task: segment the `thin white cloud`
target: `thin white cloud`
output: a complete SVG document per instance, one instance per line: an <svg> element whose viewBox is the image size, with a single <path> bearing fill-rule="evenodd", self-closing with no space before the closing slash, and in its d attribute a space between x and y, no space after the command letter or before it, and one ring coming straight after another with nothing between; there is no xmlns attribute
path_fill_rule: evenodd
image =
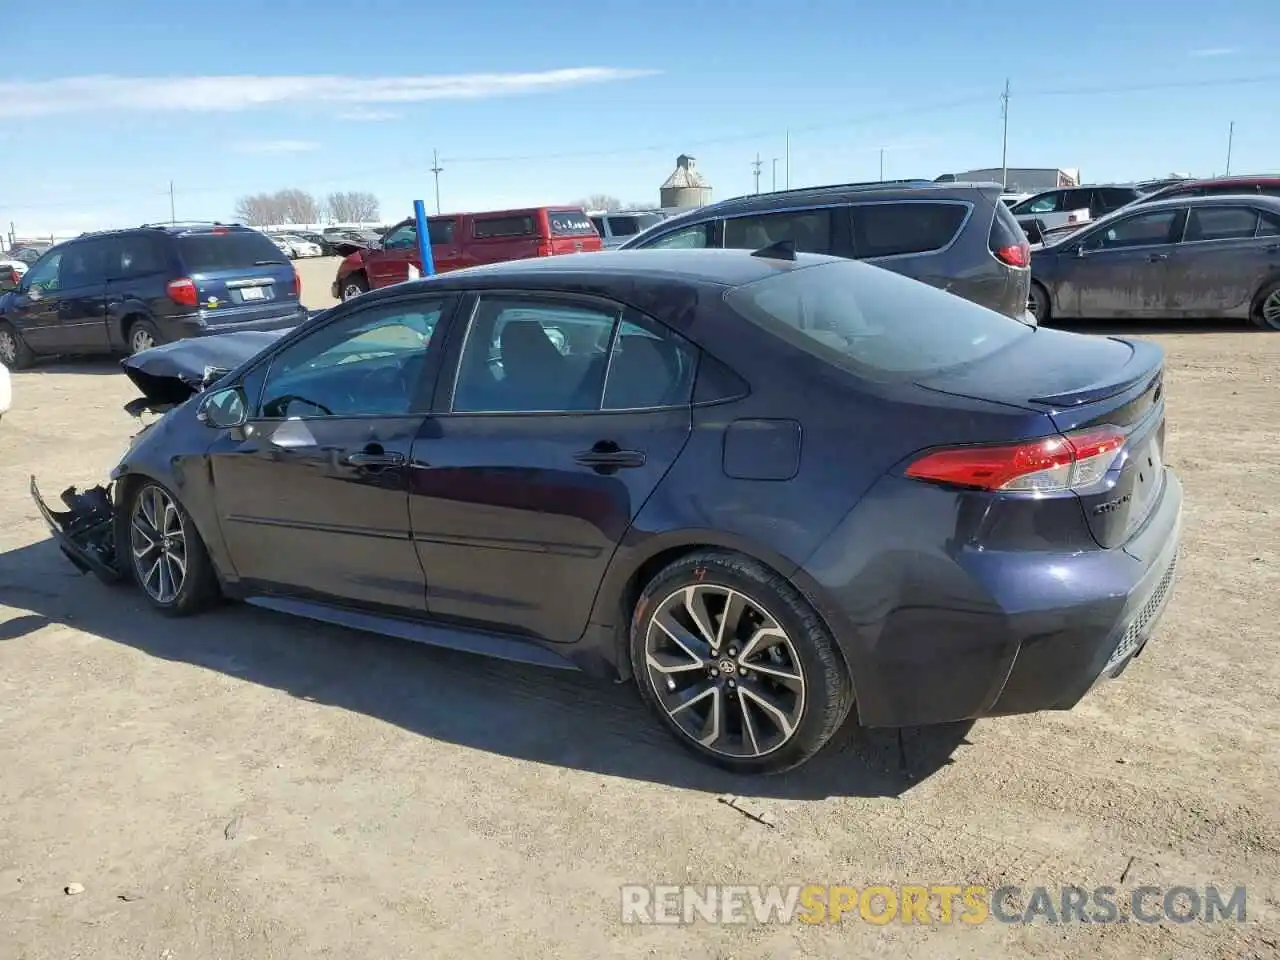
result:
<svg viewBox="0 0 1280 960"><path fill-rule="evenodd" d="M1203 48L1190 51L1190 56L1194 58L1205 58L1225 56L1236 53L1238 48L1230 47L1214 47L1210 48Z"/></svg>
<svg viewBox="0 0 1280 960"><path fill-rule="evenodd" d="M234 144L233 148L236 152L262 154L278 154L308 152L318 149L320 145L312 141L282 139L278 140L264 140L244 141Z"/></svg>
<svg viewBox="0 0 1280 960"><path fill-rule="evenodd" d="M399 114L391 111L362 108L344 112L338 115L339 120L358 122L382 122L391 121L399 118Z"/></svg>
<svg viewBox="0 0 1280 960"><path fill-rule="evenodd" d="M56 114L135 111L158 112L236 112L266 106L329 103L356 104L400 104L439 100L479 99L548 91L652 75L655 71L604 67L582 67L523 73L501 73L367 77L332 75L263 76L259 75L140 77L102 75L0 83L0 117L29 117Z"/></svg>

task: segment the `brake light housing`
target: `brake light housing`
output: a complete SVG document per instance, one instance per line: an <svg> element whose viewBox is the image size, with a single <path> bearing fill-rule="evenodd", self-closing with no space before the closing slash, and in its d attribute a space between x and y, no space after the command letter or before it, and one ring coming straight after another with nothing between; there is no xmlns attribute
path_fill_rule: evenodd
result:
<svg viewBox="0 0 1280 960"><path fill-rule="evenodd" d="M198 306L198 292L194 281L189 278L180 278L169 282L166 287L166 292L169 298L175 303L182 306L194 307Z"/></svg>
<svg viewBox="0 0 1280 960"><path fill-rule="evenodd" d="M1125 432L1113 426L1102 426L1014 444L962 446L938 449L925 453L908 466L905 474L910 478L944 485L976 490L1046 494L1085 489L1099 482L1122 455L1126 440Z"/></svg>
<svg viewBox="0 0 1280 960"><path fill-rule="evenodd" d="M300 276L295 269L293 277L292 286L293 295L299 299L301 299L302 291L302 282Z"/></svg>
<svg viewBox="0 0 1280 960"><path fill-rule="evenodd" d="M1000 247L993 251L995 255L999 260L1007 265L1022 268L1029 267L1031 257L1029 244L1024 242L1019 244L1013 244Z"/></svg>

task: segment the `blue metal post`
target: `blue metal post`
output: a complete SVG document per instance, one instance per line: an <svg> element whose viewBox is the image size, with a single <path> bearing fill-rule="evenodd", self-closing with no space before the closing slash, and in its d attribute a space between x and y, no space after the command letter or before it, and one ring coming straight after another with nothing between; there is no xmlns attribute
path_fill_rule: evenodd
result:
<svg viewBox="0 0 1280 960"><path fill-rule="evenodd" d="M414 200L414 207L420 259L422 266L421 271L423 276L432 276L435 272L432 249L429 234L427 214L424 202L420 200Z"/></svg>

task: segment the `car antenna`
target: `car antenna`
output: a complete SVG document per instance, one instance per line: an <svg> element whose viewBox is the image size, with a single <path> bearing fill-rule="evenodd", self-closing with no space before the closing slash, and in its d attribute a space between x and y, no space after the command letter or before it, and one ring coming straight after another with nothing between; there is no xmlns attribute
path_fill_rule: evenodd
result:
<svg viewBox="0 0 1280 960"><path fill-rule="evenodd" d="M752 256L757 257L792 261L796 261L796 246L794 240L783 239L753 252Z"/></svg>

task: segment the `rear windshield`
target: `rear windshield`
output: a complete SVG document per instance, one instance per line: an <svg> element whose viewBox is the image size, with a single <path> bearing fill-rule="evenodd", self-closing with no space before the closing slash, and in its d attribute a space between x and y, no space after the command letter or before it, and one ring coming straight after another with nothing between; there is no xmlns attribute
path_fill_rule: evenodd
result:
<svg viewBox="0 0 1280 960"><path fill-rule="evenodd" d="M580 211L548 211L548 217L551 234L555 236L572 236L595 235L597 231L590 218L584 213Z"/></svg>
<svg viewBox="0 0 1280 960"><path fill-rule="evenodd" d="M509 216L482 218L476 218L473 223L473 237L478 238L492 238L531 235L537 233L533 215L513 215Z"/></svg>
<svg viewBox="0 0 1280 960"><path fill-rule="evenodd" d="M245 268L268 262L273 263L287 262L283 253L268 237L256 231L243 230L224 233L203 233L180 236L176 240L180 256L188 271L197 272Z"/></svg>
<svg viewBox="0 0 1280 960"><path fill-rule="evenodd" d="M1025 324L964 299L890 271L852 261L838 261L787 271L732 289L724 300L738 314L809 354L868 379L883 380L914 378L979 360L1034 332Z"/></svg>

